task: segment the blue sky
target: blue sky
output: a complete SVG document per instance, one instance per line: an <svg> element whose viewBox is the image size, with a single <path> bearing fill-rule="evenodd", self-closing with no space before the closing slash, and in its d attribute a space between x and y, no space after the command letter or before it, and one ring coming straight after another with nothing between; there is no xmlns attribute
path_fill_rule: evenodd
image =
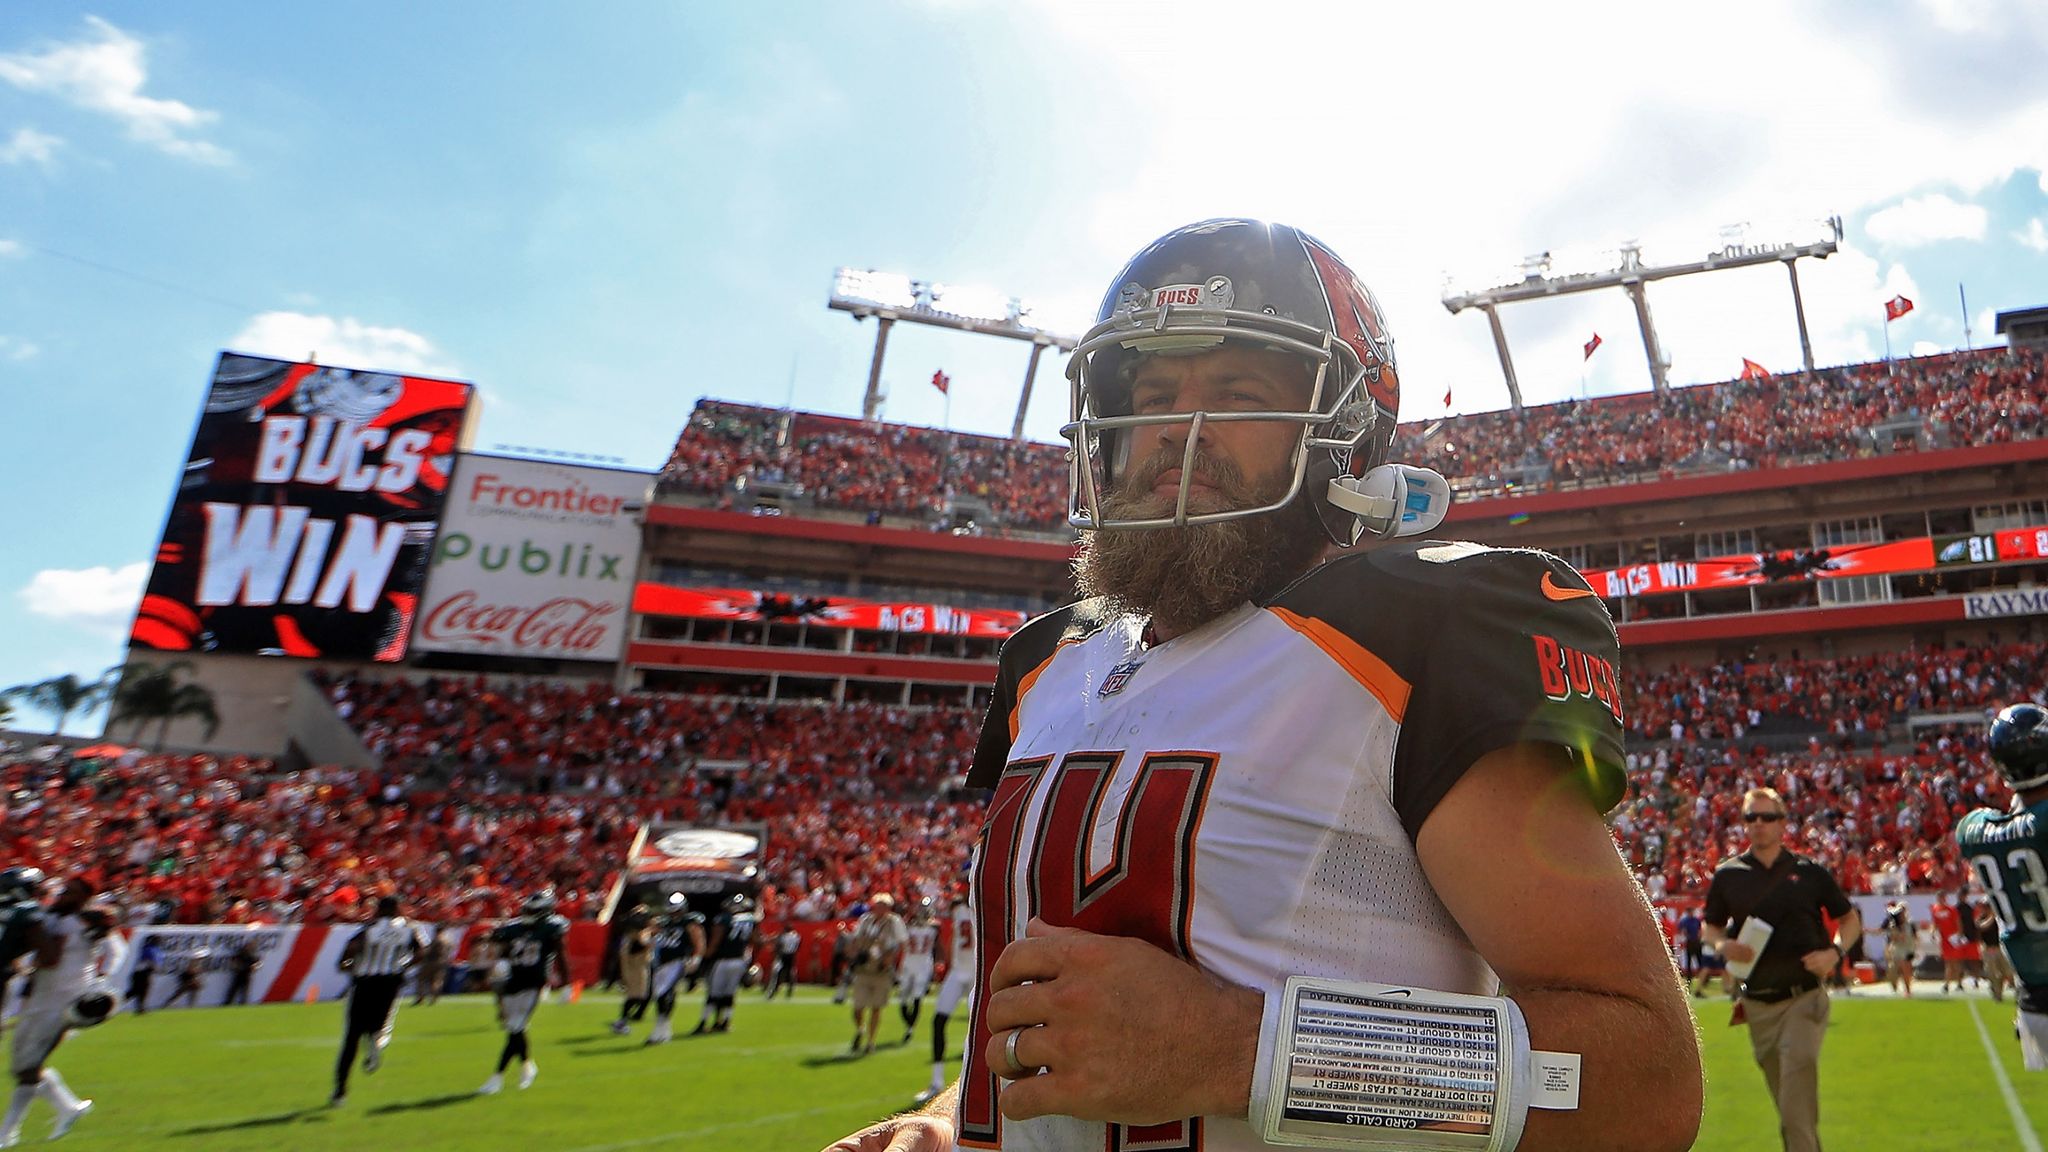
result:
<svg viewBox="0 0 2048 1152"><path fill-rule="evenodd" d="M657 466L699 395L857 413L874 331L824 307L833 268L843 264L1000 287L1078 331L1122 260L1156 234L1195 218L1238 213L1294 222L1323 237L1374 284L1398 335L1407 419L1507 403L1483 319L1440 307L1446 274L1472 285L1540 250L1592 266L1624 239L1673 256L1704 252L1736 221L1769 240L1833 212L1848 221L1844 252L1801 271L1818 358L1836 363L1882 352L1881 300L1904 292L1920 309L1892 329L1897 352L1960 346L1965 283L1976 343L1989 343L1992 311L2048 303L2048 14L2033 2L1737 4L1651 17L1640 4L1432 6L923 1L856 5L118 3L14 6L0 34L0 534L0 685L115 664L215 354L220 348L473 379L486 397L478 446L535 445ZM1799 362L1783 273L1768 268L1653 286L1652 302L1677 381L1724 379L1747 357L1781 369ZM1648 387L1631 308L1611 292L1534 304L1504 315L1530 402ZM1006 433L1024 366L1022 346L901 326L889 345L887 419ZM1028 431L1050 440L1068 405L1056 362L1046 360ZM939 368L954 377L952 408L925 381ZM1584 370L1578 348L1596 330L1607 343Z"/></svg>

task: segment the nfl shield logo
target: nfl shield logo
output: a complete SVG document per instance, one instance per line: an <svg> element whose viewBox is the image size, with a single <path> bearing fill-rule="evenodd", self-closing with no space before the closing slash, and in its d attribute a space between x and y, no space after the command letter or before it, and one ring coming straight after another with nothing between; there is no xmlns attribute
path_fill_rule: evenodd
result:
<svg viewBox="0 0 2048 1152"><path fill-rule="evenodd" d="M1098 698L1105 698L1121 691L1142 666L1142 661L1130 661L1118 665L1109 672L1098 691Z"/></svg>

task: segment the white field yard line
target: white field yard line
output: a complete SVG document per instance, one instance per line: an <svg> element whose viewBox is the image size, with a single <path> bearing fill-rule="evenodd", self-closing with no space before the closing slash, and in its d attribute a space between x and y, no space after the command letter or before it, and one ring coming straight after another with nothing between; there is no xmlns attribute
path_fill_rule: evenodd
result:
<svg viewBox="0 0 2048 1152"><path fill-rule="evenodd" d="M1969 1001L1968 1007L1972 1020L1985 1051L2010 1118L2020 1139L2020 1146L2027 1152L2043 1152L2042 1144L2034 1132L2028 1116L2023 1109L1978 1011L1975 1001Z"/></svg>

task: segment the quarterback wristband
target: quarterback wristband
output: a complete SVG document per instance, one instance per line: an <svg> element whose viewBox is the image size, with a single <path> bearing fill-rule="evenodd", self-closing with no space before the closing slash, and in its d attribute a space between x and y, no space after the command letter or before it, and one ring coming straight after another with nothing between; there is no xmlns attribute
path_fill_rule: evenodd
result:
<svg viewBox="0 0 2048 1152"><path fill-rule="evenodd" d="M1296 976L1277 995L1268 995L1251 1095L1250 1122L1255 1132L1270 1144L1362 1150L1433 1149L1460 1152L1511 1152L1519 1142L1529 1107L1572 1111L1578 1107L1580 1055L1531 1051L1522 1011L1508 998L1457 994L1418 988Z"/></svg>

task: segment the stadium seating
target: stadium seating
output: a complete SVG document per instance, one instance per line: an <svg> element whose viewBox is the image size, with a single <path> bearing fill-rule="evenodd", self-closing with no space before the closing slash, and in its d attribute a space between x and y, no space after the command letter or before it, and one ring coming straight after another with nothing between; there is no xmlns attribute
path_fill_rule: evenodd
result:
<svg viewBox="0 0 2048 1152"><path fill-rule="evenodd" d="M1396 440L1396 458L1437 468L1465 495L1638 482L1666 476L1857 458L1907 447L1936 448L2039 438L2048 432L2042 397L2048 396L2048 357L1998 350L1846 366L1767 378L1674 388L1662 406L1646 393L1527 408L1519 418L1504 410L1403 425ZM1013 444L1006 439L794 412L706 399L697 405L661 476L661 490L725 498L763 483L781 486L824 508L909 518L943 529L957 526L951 514L963 498L990 509L989 531L1062 531L1068 479L1064 444Z"/></svg>
<svg viewBox="0 0 2048 1152"><path fill-rule="evenodd" d="M763 909L771 919L834 920L876 890L942 897L961 880L979 809L948 788L965 768L981 718L966 709L616 693L608 685L447 677L322 682L337 712L382 759L382 770L286 770L266 759L131 755L105 762L0 751L0 865L24 861L85 873L149 919L185 922L316 921L355 916L364 898L392 890L424 919L461 922L506 915L528 891L552 884L570 916L594 916L642 819L762 824L769 830ZM1612 819L1621 845L1655 895L1701 892L1714 864L1743 843L1738 811L1743 788L1765 783L1786 793L1797 821L1792 843L1828 862L1854 891L1953 888L1966 876L1946 837L1964 810L2009 798L1983 768L1980 725L1913 722L1977 712L2010 699L2048 696L2048 653L2036 642L1823 659L1771 658L1635 673L1627 680L1632 790Z"/></svg>
<svg viewBox="0 0 2048 1152"><path fill-rule="evenodd" d="M1438 469L1463 493L1473 495L1638 482L1672 475L1773 467L1864 457L1905 447L1942 448L2041 438L2045 431L2042 399L2048 392L2044 353L1997 350L1858 365L1672 389L1663 405L1644 392L1525 409L1518 420L1508 409L1403 426L1395 446L1397 458Z"/></svg>

